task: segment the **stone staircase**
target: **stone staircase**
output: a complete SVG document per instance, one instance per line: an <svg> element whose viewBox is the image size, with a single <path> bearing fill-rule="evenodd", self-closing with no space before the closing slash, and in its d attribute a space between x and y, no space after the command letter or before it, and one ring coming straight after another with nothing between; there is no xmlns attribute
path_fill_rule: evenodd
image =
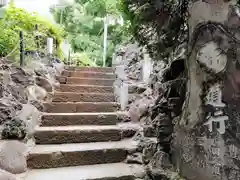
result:
<svg viewBox="0 0 240 180"><path fill-rule="evenodd" d="M137 130L137 126L130 128L121 123L119 119L122 113L117 111L118 105L114 100L113 88L114 76L112 68L91 68L83 67L81 68L69 68L63 72L63 76L58 79L62 84L54 96L51 103L45 103L46 111L42 116L41 126L37 127L35 133L36 146L31 151L28 157L28 165L29 171L26 176L25 180L115 180L134 180L137 173L142 172L142 168L137 165L128 165L123 162L126 158L129 151L135 151L136 147L136 143L130 139Z"/></svg>

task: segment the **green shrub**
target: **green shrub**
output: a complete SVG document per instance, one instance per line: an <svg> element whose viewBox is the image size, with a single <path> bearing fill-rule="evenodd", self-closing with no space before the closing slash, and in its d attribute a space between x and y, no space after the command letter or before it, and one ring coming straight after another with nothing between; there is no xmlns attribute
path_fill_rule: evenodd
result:
<svg viewBox="0 0 240 180"><path fill-rule="evenodd" d="M11 29L7 29L1 26L3 25L0 25L0 26L0 31L1 29L0 38L0 57L6 56L8 54L13 50L16 45L16 44L19 40L19 36L16 32Z"/></svg>
<svg viewBox="0 0 240 180"><path fill-rule="evenodd" d="M12 2L6 10L4 16L0 21L0 32L1 30L0 39L0 56L3 57L7 55L14 49L16 49L13 54L15 57L18 53L19 45L19 34L22 30L24 34L24 40L25 50L37 50L36 41L35 39L36 35L35 25L38 24L38 30L41 35L40 41L40 49L38 50L45 52L46 48L46 37L52 37L55 43L60 44L66 35L62 27L56 26L58 25L53 24L47 20L42 18L36 13L30 13L20 8L15 7ZM56 55L60 56L61 59L62 53L59 47L58 49L54 51Z"/></svg>
<svg viewBox="0 0 240 180"><path fill-rule="evenodd" d="M65 28L68 33L68 39L74 52L83 53L87 54L87 57L95 64L99 66L103 65L103 51L104 47L103 43L104 37L104 17L106 16L119 17L120 13L117 8L117 0L75 0L75 3L70 4L66 7L64 9L52 8L51 11L55 18L56 22L60 23L60 19ZM107 45L106 65L109 66L111 65L112 57L113 52L116 46L124 41L128 40L131 36L127 29L129 25L127 23L123 27L118 24L114 25L109 25L108 30Z"/></svg>
<svg viewBox="0 0 240 180"><path fill-rule="evenodd" d="M71 54L71 59L72 63L73 63L80 66L96 66L96 64L91 60L90 59L88 55L89 54L82 52L84 53L76 53L72 55Z"/></svg>

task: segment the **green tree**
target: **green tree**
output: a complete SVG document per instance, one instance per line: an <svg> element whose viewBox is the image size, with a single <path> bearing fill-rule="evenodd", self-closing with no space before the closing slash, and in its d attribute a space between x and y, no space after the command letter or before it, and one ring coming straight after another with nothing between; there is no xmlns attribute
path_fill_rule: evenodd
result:
<svg viewBox="0 0 240 180"><path fill-rule="evenodd" d="M87 54L88 57L98 65L102 65L103 45L103 36L104 30L103 21L105 16L110 15L116 17L121 16L117 8L117 1L113 0L76 0L75 3L68 6L61 10L57 8L51 9L57 22L60 23L61 19L65 28L65 30L69 33L68 37L71 43L72 48L75 53L82 53ZM127 37L117 25L110 25L108 31L108 41L107 66L111 65L111 57L113 52L116 45L121 42Z"/></svg>
<svg viewBox="0 0 240 180"><path fill-rule="evenodd" d="M146 46L154 59L159 60L165 60L169 65L169 69L165 71L163 77L164 89L160 88L160 97L164 96L164 101L157 101L155 112L151 112L153 123L156 123L156 127L159 149L163 150L171 155L171 161L180 174L187 179L202 179L206 180L221 179L238 179L240 176L240 171L231 167L240 167L238 163L232 160L239 156L240 148L239 144L240 140L239 135L240 131L239 118L239 99L240 85L239 81L240 63L239 59L240 55L240 41L239 36L240 25L239 14L240 10L239 1L219 0L215 1L189 0L122 0L122 9L131 22L131 30L135 37L141 44ZM161 177L157 170L153 168L153 173L151 170L147 173L150 179ZM217 112L221 112L221 116L216 116Z"/></svg>
<svg viewBox="0 0 240 180"><path fill-rule="evenodd" d="M46 47L46 38L51 37L56 40L59 45L66 34L62 28L55 25L45 19L41 18L37 13L30 13L22 9L15 6L12 0L10 4L5 10L4 16L0 21L0 31L1 29L0 38L0 57L3 57L9 54L12 50L16 49L12 54L14 58L18 57L16 53L18 53L17 49L19 44L19 32L23 30L24 36L24 40L25 50L37 50L35 38L36 34L35 26L37 23L39 27L39 31L42 36L41 50L45 51ZM61 56L61 50L58 48L55 53Z"/></svg>

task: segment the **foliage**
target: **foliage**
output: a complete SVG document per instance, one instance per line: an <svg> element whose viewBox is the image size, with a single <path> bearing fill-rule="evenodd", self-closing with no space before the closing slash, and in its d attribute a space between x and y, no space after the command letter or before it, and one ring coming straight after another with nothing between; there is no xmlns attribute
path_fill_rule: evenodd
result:
<svg viewBox="0 0 240 180"><path fill-rule="evenodd" d="M73 64L77 65L86 66L96 66L96 65L93 61L89 59L88 55L85 53L75 53L75 54L71 56L71 60Z"/></svg>
<svg viewBox="0 0 240 180"><path fill-rule="evenodd" d="M136 39L141 45L146 46L149 52L153 58L158 59L166 59L175 48L184 40L186 32L186 13L189 0L141 0L143 1L135 0L119 0L118 6L122 13L123 13L123 17L131 22L130 30Z"/></svg>
<svg viewBox="0 0 240 180"><path fill-rule="evenodd" d="M24 35L24 40L25 50L36 50L37 48L35 39L36 35L35 25L38 24L38 30L41 35L41 47L40 51L44 51L46 48L46 37L52 37L59 45L65 35L65 34L63 29L53 24L42 18L35 13L30 13L20 8L15 7L12 2L6 10L4 16L0 21L0 28L1 32L0 37L0 56L5 56L9 54L13 49L16 49L13 54L14 55L18 54L19 34L22 30ZM61 54L60 50L57 50L58 54Z"/></svg>
<svg viewBox="0 0 240 180"><path fill-rule="evenodd" d="M98 65L102 65L103 51L103 35L104 31L103 22L105 16L110 15L118 18L120 14L117 8L117 0L75 0L74 4L68 6L61 10L57 8L52 9L55 19L58 23L63 22L65 29L69 35L68 37L71 43L71 46L74 52L84 53L94 62ZM114 50L115 46L123 41L128 39L129 35L126 32L124 28L117 25L111 25L108 30L108 46L107 61L107 65L111 65L111 57Z"/></svg>
<svg viewBox="0 0 240 180"><path fill-rule="evenodd" d="M16 45L17 40L18 42L19 36L15 31L12 31L14 30L4 28L4 27L1 23L0 26L1 31L0 36L0 57L2 57L6 55L12 51Z"/></svg>

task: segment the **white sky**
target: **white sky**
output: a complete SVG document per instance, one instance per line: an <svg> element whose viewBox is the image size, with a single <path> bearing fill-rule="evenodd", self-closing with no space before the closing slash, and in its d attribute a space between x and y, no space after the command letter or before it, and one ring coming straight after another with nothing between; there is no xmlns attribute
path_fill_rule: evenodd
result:
<svg viewBox="0 0 240 180"><path fill-rule="evenodd" d="M22 8L28 11L29 12L36 12L40 15L47 18L48 19L53 22L54 22L54 20L50 12L49 11L50 6L54 4L58 4L58 2L71 2L74 0L15 0L15 5L20 8ZM64 44L62 48L63 48L65 56L67 57L68 55L68 45L66 45ZM64 50L65 48L66 50L66 51Z"/></svg>
<svg viewBox="0 0 240 180"><path fill-rule="evenodd" d="M50 12L49 11L49 7L53 4L57 4L58 0L15 0L15 5L18 7L23 8L30 12L38 12L39 14L40 15L45 17L52 21L53 21L53 18Z"/></svg>

